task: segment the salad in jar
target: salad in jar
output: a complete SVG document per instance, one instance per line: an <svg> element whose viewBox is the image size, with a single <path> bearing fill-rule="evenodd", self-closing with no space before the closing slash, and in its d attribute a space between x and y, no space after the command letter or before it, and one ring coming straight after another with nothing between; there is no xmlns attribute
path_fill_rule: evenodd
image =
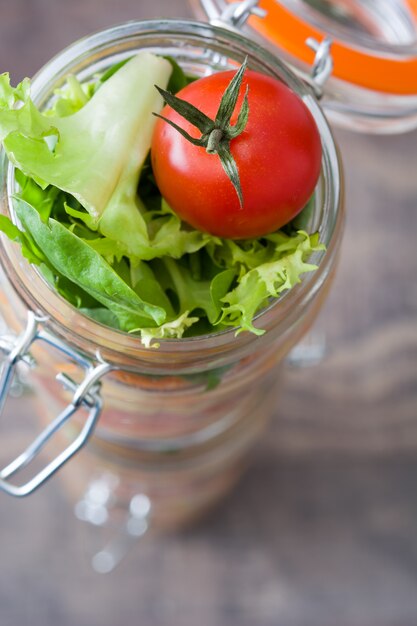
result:
<svg viewBox="0 0 417 626"><path fill-rule="evenodd" d="M305 231L321 166L321 141L314 119L305 104L283 81L246 68L246 60L237 70L220 71L199 79L185 74L174 59L143 51L118 63L84 84L71 74L41 111L31 100L29 78L12 88L8 74L0 74L0 140L15 170L16 190L13 196L14 221L0 214L0 230L21 245L23 254L61 296L87 316L107 326L139 336L145 347L158 347L158 340L205 335L231 328L262 334L255 317L265 306L300 282L302 275L317 268L309 261L313 252L324 249L318 234Z"/></svg>

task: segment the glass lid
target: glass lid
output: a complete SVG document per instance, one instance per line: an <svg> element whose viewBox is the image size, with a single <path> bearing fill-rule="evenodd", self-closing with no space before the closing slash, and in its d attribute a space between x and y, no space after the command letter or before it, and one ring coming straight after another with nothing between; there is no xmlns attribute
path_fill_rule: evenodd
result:
<svg viewBox="0 0 417 626"><path fill-rule="evenodd" d="M328 35L333 41L332 54L334 61L334 76L361 86L387 93L406 94L417 94L417 0L280 0L261 0L260 6L268 12L265 18L252 19L254 29L276 44L305 62L309 60L305 44L305 38L313 36L319 40Z"/></svg>
<svg viewBox="0 0 417 626"><path fill-rule="evenodd" d="M417 0L243 0L239 2L228 0L199 0L196 4L203 8L210 21L217 24L222 23L227 27L238 28L247 36L262 40L264 44L273 49L290 64L296 72L306 77L310 75L314 57L311 43L312 39L319 43L330 38L333 67L331 76L324 88L322 104L332 121L359 130L381 132L396 132L408 130L417 126Z"/></svg>

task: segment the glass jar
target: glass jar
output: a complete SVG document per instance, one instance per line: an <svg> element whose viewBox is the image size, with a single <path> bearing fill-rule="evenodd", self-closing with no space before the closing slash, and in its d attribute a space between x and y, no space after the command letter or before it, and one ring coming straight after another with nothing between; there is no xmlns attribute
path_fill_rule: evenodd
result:
<svg viewBox="0 0 417 626"><path fill-rule="evenodd" d="M283 58L298 75L307 78L314 58L315 43L325 39L331 42L332 72L323 89L323 106L330 121L340 126L361 132L382 133L404 132L417 127L417 0L306 0L246 0L239 2L228 0L190 0L196 13L218 23L228 20L232 27L242 29L247 36L261 42Z"/></svg>
<svg viewBox="0 0 417 626"><path fill-rule="evenodd" d="M302 282L258 314L255 323L266 331L262 337L247 333L236 335L233 329L209 335L177 340L161 340L158 349L145 348L137 337L105 327L82 314L50 288L37 269L23 260L17 245L1 237L2 292L0 306L11 333L0 344L6 355L2 381L6 390L19 360L31 363L39 416L44 429L38 439L0 474L0 488L16 496L28 495L81 449L96 425L93 441L79 468L84 480L93 466L100 468L110 464L118 477L123 501L131 501L135 490L156 499L154 519L158 527L158 511L166 510L165 495L172 511L172 499L187 500L190 486L198 484L196 504L179 508L187 514L172 517L172 524L185 523L214 502L234 481L271 410L273 391L283 359L311 325L326 296L334 270L341 239L343 218L341 168L333 137L311 86L297 77L282 61L259 45L230 30L190 21L165 20L128 23L93 35L73 44L53 59L34 77L31 94L36 104L44 108L70 72L85 82L115 63L143 49L174 57L187 73L198 76L239 65L247 55L249 67L284 81L302 98L316 120L323 143L322 169L307 230L318 231L327 250L315 253L311 259L319 269L304 276ZM11 479L18 471L29 466L50 439L64 448L33 477L18 486ZM15 185L13 168L2 154L1 213L13 216L11 197ZM170 526L169 516L161 513L161 526ZM76 472L74 461L65 472Z"/></svg>
<svg viewBox="0 0 417 626"><path fill-rule="evenodd" d="M145 531L166 532L184 528L197 521L234 487L249 463L252 450L262 435L277 398L275 381L276 371L272 369L258 390L258 405L248 407L227 427L209 433L200 432L190 440L185 438L149 444L133 439L118 443L95 436L77 460L61 470L60 479L68 498L73 504L76 517L90 526L90 537L88 544L94 569L103 572L112 570ZM57 450L73 436L74 427L64 431L54 438L51 452ZM57 407L57 397L44 395L36 397L41 411L45 404Z"/></svg>

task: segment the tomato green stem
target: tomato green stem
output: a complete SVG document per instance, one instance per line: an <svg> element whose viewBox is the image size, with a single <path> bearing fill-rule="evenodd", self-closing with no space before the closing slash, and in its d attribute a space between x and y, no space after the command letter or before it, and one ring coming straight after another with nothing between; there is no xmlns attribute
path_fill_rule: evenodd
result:
<svg viewBox="0 0 417 626"><path fill-rule="evenodd" d="M248 87L246 89L242 105L238 115L236 124L232 126L230 122L236 106L242 83L243 75L247 66L247 59L246 57L240 68L234 75L224 92L214 121L212 120L192 104L154 85L169 106L194 126L199 129L202 134L200 138L196 139L176 124L167 118L155 113L154 114L168 123L186 139L195 145L206 149L208 154L215 154L219 157L224 170L235 189L241 208L243 204L243 198L239 175L238 168L230 149L230 142L242 133L247 123L249 114L248 95Z"/></svg>
<svg viewBox="0 0 417 626"><path fill-rule="evenodd" d="M218 128L214 128L210 133L208 137L206 149L207 153L214 154L218 153L220 144L224 137L224 131Z"/></svg>

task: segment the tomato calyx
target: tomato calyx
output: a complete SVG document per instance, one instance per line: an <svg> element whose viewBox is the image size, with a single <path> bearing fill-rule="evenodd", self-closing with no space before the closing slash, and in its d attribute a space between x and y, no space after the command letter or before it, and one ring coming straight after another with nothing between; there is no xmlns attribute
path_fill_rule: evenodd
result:
<svg viewBox="0 0 417 626"><path fill-rule="evenodd" d="M231 125L230 121L235 109L244 73L247 66L247 56L240 68L235 74L223 93L219 107L214 120L213 120L192 104L155 85L158 91L170 107L194 126L202 133L199 139L194 137L174 122L158 113L152 113L168 123L186 139L195 145L205 148L207 153L217 155L220 159L223 168L237 194L241 208L243 207L243 198L238 169L236 162L230 150L230 142L242 133L247 123L249 114L248 93L248 86L246 88L242 104L235 124Z"/></svg>

